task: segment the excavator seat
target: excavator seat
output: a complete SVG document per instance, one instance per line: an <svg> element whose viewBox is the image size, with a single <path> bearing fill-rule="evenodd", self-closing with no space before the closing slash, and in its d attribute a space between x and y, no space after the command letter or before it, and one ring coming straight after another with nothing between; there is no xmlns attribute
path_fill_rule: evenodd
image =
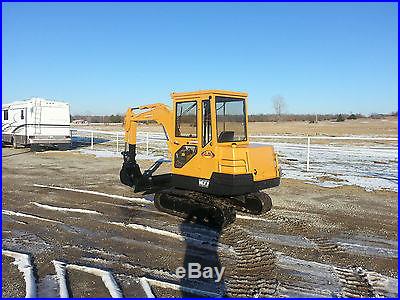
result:
<svg viewBox="0 0 400 300"><path fill-rule="evenodd" d="M230 142L234 141L234 131L222 131L219 136L218 141L221 142Z"/></svg>

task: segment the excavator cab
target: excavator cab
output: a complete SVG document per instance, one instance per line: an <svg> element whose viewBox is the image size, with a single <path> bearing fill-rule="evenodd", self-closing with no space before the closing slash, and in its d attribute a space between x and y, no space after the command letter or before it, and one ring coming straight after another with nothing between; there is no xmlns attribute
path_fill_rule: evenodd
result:
<svg viewBox="0 0 400 300"><path fill-rule="evenodd" d="M125 119L125 139L129 148L124 153L124 164L120 174L121 181L125 184L134 187L136 191L152 192L156 190L155 204L158 209L175 214L178 210L180 216L190 210L192 214L210 217L205 207L225 207L237 209L253 214L259 214L271 209L272 205L271 199L260 190L280 185L280 174L277 157L272 146L249 144L248 128L247 93L216 90L207 90L186 93L171 93L173 108L169 108L163 104L157 104L128 109ZM158 161L148 170L142 174L135 160L136 150L136 133L137 121L153 120L162 125L167 136L167 143L171 158L171 173L160 175L152 175L162 161ZM192 199L201 199L193 203ZM190 207L196 207L195 211Z"/></svg>

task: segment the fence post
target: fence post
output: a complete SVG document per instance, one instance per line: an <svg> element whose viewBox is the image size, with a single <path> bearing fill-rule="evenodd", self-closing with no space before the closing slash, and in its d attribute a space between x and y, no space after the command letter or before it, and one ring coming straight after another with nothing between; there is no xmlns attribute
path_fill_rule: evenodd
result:
<svg viewBox="0 0 400 300"><path fill-rule="evenodd" d="M92 130L91 135L91 149L93 149L94 143L94 134Z"/></svg>
<svg viewBox="0 0 400 300"><path fill-rule="evenodd" d="M117 141L117 152L119 152L119 134L117 131L116 135Z"/></svg>
<svg viewBox="0 0 400 300"><path fill-rule="evenodd" d="M149 156L149 134L150 133L146 132L146 156Z"/></svg>
<svg viewBox="0 0 400 300"><path fill-rule="evenodd" d="M309 171L310 155L310 142L311 138L309 137L307 137L307 166L306 168L307 172Z"/></svg>

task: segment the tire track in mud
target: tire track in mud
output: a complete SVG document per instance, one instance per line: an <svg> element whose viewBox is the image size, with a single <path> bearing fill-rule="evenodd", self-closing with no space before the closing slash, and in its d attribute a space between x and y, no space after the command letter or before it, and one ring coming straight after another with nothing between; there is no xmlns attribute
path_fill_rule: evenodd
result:
<svg viewBox="0 0 400 300"><path fill-rule="evenodd" d="M362 267L356 266L349 268L334 267L333 269L338 278L341 285L341 295L344 297L387 297L387 283L385 278L381 274L363 269ZM338 244L332 241L325 236L319 235L311 235L307 226L304 222L298 219L293 219L282 215L273 210L264 215L266 219L274 221L281 225L288 227L293 231L296 231L317 245L319 251L325 254L336 255L344 253L345 249Z"/></svg>
<svg viewBox="0 0 400 300"><path fill-rule="evenodd" d="M311 235L309 228L305 222L299 219L291 218L284 216L280 214L275 211L271 211L262 216L266 218L265 219L277 222L280 225L282 225L288 228L292 231L296 232L300 234L307 239L313 242L317 245L317 249L321 252L328 254L337 254L342 253L346 250L338 244L330 240L326 237L321 235Z"/></svg>
<svg viewBox="0 0 400 300"><path fill-rule="evenodd" d="M221 239L222 243L232 246L236 254L234 261L235 265L227 268L227 272L226 295L229 297L266 297L277 296L278 281L276 277L276 257L273 251L263 243L256 240L239 227L235 225L231 225L222 232Z"/></svg>
<svg viewBox="0 0 400 300"><path fill-rule="evenodd" d="M268 220L274 221L289 228L293 231L296 231L302 235L309 240L313 242L317 245L318 250L324 253L331 254L335 254L344 252L344 250L341 246L336 243L331 241L327 238L323 236L310 236L309 229L305 223L301 220L287 217L280 214L275 211L271 211L263 216ZM108 197L130 201L134 200L147 201L147 203L151 203L151 201L144 199L124 197L117 195L102 193L95 191L89 191L78 189L50 186L35 184L34 187L40 187L65 191L69 192L88 193L104 197ZM160 212L148 209L145 210L149 213L161 214Z"/></svg>
<svg viewBox="0 0 400 300"><path fill-rule="evenodd" d="M222 233L220 243L232 246L236 254L236 258L230 262L234 262L234 268L229 272L227 268L227 295L233 297L266 297L277 296L279 283L275 274L276 264L276 260L274 252L263 241L258 241L242 229L236 225L232 225ZM374 297L385 294L379 292L379 285L382 280L372 278L369 272L364 271L360 268L346 269L337 268L337 275L342 285L342 295L346 297ZM316 244L319 251L329 254L335 254L342 253L344 250L341 246L331 241L327 237L310 234L310 229L304 221L294 218L287 217L274 210L262 216L266 220L273 221L288 228L292 231L297 232ZM211 235L206 238L205 233L199 228L199 232L186 233L182 240L187 242L187 240L207 240L197 244L205 248L203 244L214 243L219 243L217 239ZM167 226L168 230L178 235L175 228ZM146 210L150 213L160 213L151 209L141 208ZM107 213L106 218L110 217Z"/></svg>
<svg viewBox="0 0 400 300"><path fill-rule="evenodd" d="M376 273L377 272L368 271L360 267L355 267L347 269L334 268L337 275L342 286L342 297L376 297L382 298L383 297L387 297L387 288L388 282L386 278L380 274Z"/></svg>
<svg viewBox="0 0 400 300"><path fill-rule="evenodd" d="M371 297L377 297L377 296L373 287L369 281L364 270L359 267L357 267L350 269L335 268L336 273L342 286L342 297L360 297L364 298Z"/></svg>

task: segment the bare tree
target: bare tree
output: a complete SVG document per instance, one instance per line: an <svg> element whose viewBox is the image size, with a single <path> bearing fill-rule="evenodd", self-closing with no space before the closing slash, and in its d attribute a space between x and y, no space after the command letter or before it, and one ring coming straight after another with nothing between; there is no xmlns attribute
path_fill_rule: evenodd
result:
<svg viewBox="0 0 400 300"><path fill-rule="evenodd" d="M273 97L272 100L273 105L277 120L277 121L280 120L282 114L285 108L285 104L284 97L280 95L277 95Z"/></svg>

